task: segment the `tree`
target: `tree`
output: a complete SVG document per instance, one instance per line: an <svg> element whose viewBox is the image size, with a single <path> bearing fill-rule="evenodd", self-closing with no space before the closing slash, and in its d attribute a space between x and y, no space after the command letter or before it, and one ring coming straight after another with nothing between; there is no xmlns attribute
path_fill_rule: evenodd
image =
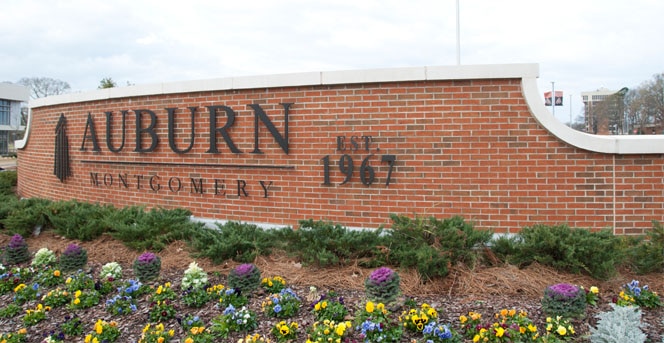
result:
<svg viewBox="0 0 664 343"><path fill-rule="evenodd" d="M59 80L51 78L45 77L28 77L22 78L16 83L26 86L30 89L30 95L32 99L40 98L53 95L57 95L67 93L70 89L70 85L66 82Z"/></svg>
<svg viewBox="0 0 664 343"><path fill-rule="evenodd" d="M98 87L98 89L102 89L111 88L117 87L117 84L112 78L108 77L107 78L103 78L100 82L100 84Z"/></svg>
<svg viewBox="0 0 664 343"><path fill-rule="evenodd" d="M641 134L648 133L653 133L653 130L661 132L662 127L664 127L664 73L654 75L653 79L643 83L637 88L629 92L626 98L627 120L637 132Z"/></svg>

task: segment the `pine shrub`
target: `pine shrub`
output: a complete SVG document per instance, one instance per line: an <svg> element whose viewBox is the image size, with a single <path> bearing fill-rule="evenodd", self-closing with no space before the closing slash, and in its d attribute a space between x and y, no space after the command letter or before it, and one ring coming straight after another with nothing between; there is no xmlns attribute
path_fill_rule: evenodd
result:
<svg viewBox="0 0 664 343"><path fill-rule="evenodd" d="M150 250L159 252L172 242L179 240L186 240L190 237L192 230L201 228L204 224L200 223L195 223L190 220L191 212L185 209L170 209L154 208L149 211L145 211L140 207L128 207L109 217L109 219L121 219L114 224L111 233L113 237L121 241L128 247L140 251Z"/></svg>
<svg viewBox="0 0 664 343"><path fill-rule="evenodd" d="M271 250L276 244L271 234L267 231L255 225L235 222L228 222L224 224L217 224L217 228L210 228L202 227L197 230L192 230L189 239L189 245L193 248L195 257L203 257L210 258L213 263L220 263L226 260L231 259L238 262L247 263L254 261L257 256L270 254Z"/></svg>
<svg viewBox="0 0 664 343"><path fill-rule="evenodd" d="M347 265L353 261L360 259L363 266L374 266L384 264L384 260L374 263L382 254L379 247L384 245L382 237L383 229L369 230L352 230L331 222L308 220L301 220L297 230L286 228L275 230L272 234L278 247L295 256L305 264L323 267Z"/></svg>
<svg viewBox="0 0 664 343"><path fill-rule="evenodd" d="M547 225L536 225L531 227L527 227L517 234L518 239L515 247L516 251L509 261L521 266L525 266L535 262L562 270L574 273L584 272L597 279L604 280L615 274L617 266L622 263L624 255L619 238L615 236L608 230L593 232L586 229L573 229L566 225L551 226Z"/></svg>
<svg viewBox="0 0 664 343"><path fill-rule="evenodd" d="M628 248L629 262L635 271L640 274L657 273L664 272L664 227L659 221L653 221L653 228L647 234L646 239L641 239Z"/></svg>
<svg viewBox="0 0 664 343"><path fill-rule="evenodd" d="M26 237L34 233L36 229L45 230L50 224L47 214L48 212L48 206L52 203L50 200L35 198L29 198L17 202L15 207L11 208L2 222L5 229L12 233L16 233Z"/></svg>
<svg viewBox="0 0 664 343"><path fill-rule="evenodd" d="M105 217L111 212L117 210L109 205L100 205L73 200L54 202L48 206L47 216L51 226L57 234L68 238L83 241L90 241L99 237L104 233L109 231L112 226L105 221Z"/></svg>
<svg viewBox="0 0 664 343"><path fill-rule="evenodd" d="M424 278L443 277L448 274L450 266L459 263L464 263L472 266L478 258L478 248L484 246L491 240L493 233L487 230L475 230L472 224L465 221L462 217L456 216L442 220L433 217L425 218L418 217L413 219L404 216L390 215L393 222L391 233L387 235L385 245L389 247L388 264L399 266L403 268L416 268L419 274Z"/></svg>

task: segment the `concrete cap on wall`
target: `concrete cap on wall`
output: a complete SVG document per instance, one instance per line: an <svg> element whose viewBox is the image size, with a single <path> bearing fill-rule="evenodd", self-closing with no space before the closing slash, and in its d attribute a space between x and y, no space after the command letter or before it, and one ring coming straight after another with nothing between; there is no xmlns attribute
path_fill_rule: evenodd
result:
<svg viewBox="0 0 664 343"><path fill-rule="evenodd" d="M523 94L531 113L538 122L553 135L570 145L589 151L610 154L664 154L664 135L594 135L572 129L557 120L545 106L537 85L540 67L536 64L499 64L494 65L427 66L419 67L315 72L237 77L140 85L103 89L80 93L72 93L42 98L30 101L31 109L62 104L130 97L197 92L266 88L328 85L441 80L508 79L521 79ZM15 145L19 149L24 147L29 137L31 112L24 140L16 141Z"/></svg>

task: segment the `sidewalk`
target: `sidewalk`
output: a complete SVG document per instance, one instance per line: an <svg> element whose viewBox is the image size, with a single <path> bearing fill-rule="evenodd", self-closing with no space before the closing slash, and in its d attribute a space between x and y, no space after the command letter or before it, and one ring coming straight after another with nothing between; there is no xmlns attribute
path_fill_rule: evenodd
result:
<svg viewBox="0 0 664 343"><path fill-rule="evenodd" d="M17 160L16 158L6 157L0 157L0 167L4 170L16 170L16 166Z"/></svg>

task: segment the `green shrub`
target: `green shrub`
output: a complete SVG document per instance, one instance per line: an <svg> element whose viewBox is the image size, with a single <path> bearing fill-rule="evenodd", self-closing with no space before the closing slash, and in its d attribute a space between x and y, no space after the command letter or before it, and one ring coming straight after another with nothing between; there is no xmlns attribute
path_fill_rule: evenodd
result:
<svg viewBox="0 0 664 343"><path fill-rule="evenodd" d="M49 224L47 213L48 213L48 207L51 203L50 200L35 198L28 198L17 202L17 206L10 210L6 217L1 221L5 229L10 232L19 234L26 237L34 232L37 227L41 228L41 230L45 230Z"/></svg>
<svg viewBox="0 0 664 343"><path fill-rule="evenodd" d="M193 229L202 227L203 223L195 223L190 220L191 211L184 209L176 209L170 210L159 208L154 208L146 212L140 210L136 207L130 207L121 210L115 213L107 219L121 217L126 214L124 218L116 223L111 232L112 236L121 241L128 247L140 251L149 250L158 252L165 248L168 244L178 240L186 240L190 235Z"/></svg>
<svg viewBox="0 0 664 343"><path fill-rule="evenodd" d="M111 228L105 219L115 209L109 205L101 205L84 202L80 202L75 199L70 201L65 201L53 202L48 208L47 215L50 223L57 234L72 239L84 241L90 241L99 237Z"/></svg>
<svg viewBox="0 0 664 343"><path fill-rule="evenodd" d="M189 244L195 251L194 256L210 258L213 263L218 264L228 259L231 259L238 262L253 262L257 256L269 254L275 245L272 235L268 232L255 225L235 222L228 222L224 224L217 224L217 229L211 229L202 227L198 230L192 230L189 239Z"/></svg>
<svg viewBox="0 0 664 343"><path fill-rule="evenodd" d="M381 255L379 247L382 243L381 237L382 229L371 230L350 230L340 225L322 221L302 220L298 229L284 228L273 232L275 242L279 242L279 247L300 259L303 263L325 267L330 266L346 265L356 259L366 259L364 266L372 265L375 258Z"/></svg>
<svg viewBox="0 0 664 343"><path fill-rule="evenodd" d="M17 184L17 171L6 171L4 172L0 172L0 195L14 195L14 189Z"/></svg>
<svg viewBox="0 0 664 343"><path fill-rule="evenodd" d="M4 228L4 221L19 205L19 199L14 195L0 194L0 228Z"/></svg>
<svg viewBox="0 0 664 343"><path fill-rule="evenodd" d="M647 239L640 239L628 246L627 251L629 259L628 263L632 266L633 270L639 274L645 274L664 271L664 226L657 221L653 221L653 228L647 234Z"/></svg>
<svg viewBox="0 0 664 343"><path fill-rule="evenodd" d="M501 261L507 263L512 263L511 259L517 252L522 242L521 238L516 235L500 235L492 239L489 245L494 256Z"/></svg>
<svg viewBox="0 0 664 343"><path fill-rule="evenodd" d="M524 228L518 235L518 242L515 254L509 260L520 266L525 266L535 262L562 270L577 273L585 272L597 279L607 279L615 273L616 267L622 263L624 255L619 238L615 237L609 230L594 232L584 229L573 229L566 225L549 226L545 225L537 225Z"/></svg>
<svg viewBox="0 0 664 343"><path fill-rule="evenodd" d="M471 224L465 221L462 217L456 216L443 220L439 220L434 217L424 218L419 217L412 219L405 216L390 215L393 222L391 234L387 236L387 244L389 248L389 264L409 268L416 268L421 277L428 278L446 276L451 265L458 263L474 264L478 257L477 248L487 244L493 235L492 231L484 230L475 230Z"/></svg>

